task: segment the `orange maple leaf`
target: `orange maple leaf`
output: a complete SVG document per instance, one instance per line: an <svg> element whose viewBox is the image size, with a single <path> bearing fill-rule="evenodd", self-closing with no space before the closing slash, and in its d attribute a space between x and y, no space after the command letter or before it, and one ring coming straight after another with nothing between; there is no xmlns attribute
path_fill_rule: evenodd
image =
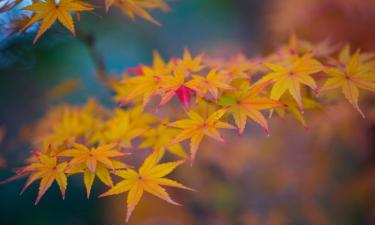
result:
<svg viewBox="0 0 375 225"><path fill-rule="evenodd" d="M306 85L313 89L313 91L317 91L317 86L314 79L310 75L315 74L323 70L323 67L320 62L311 57L311 53L306 53L304 56L300 57L291 58L289 62L285 65L267 63L266 66L273 71L267 74L258 81L258 83L262 83L266 81L272 81L276 83L272 86L271 95L271 99L275 100L279 100L286 90L290 91L289 92L298 104L301 111L303 112L303 106L301 92L301 84Z"/></svg>
<svg viewBox="0 0 375 225"><path fill-rule="evenodd" d="M161 87L160 89L162 98L159 105L161 106L166 104L167 103L176 95L177 95L180 102L187 111L189 111L190 107L191 92L192 90L185 85L185 82L186 70L179 66L176 66L173 70L173 76L171 75L165 76L161 76Z"/></svg>
<svg viewBox="0 0 375 225"><path fill-rule="evenodd" d="M181 59L177 59L176 62L178 66L182 68L186 71L190 73L194 73L198 72L202 70L206 67L202 62L203 62L203 58L204 54L200 54L194 57L193 58L188 48L185 48L184 51L183 56Z"/></svg>
<svg viewBox="0 0 375 225"><path fill-rule="evenodd" d="M67 186L67 177L65 173L67 166L67 162L58 163L57 157L48 155L40 152L36 152L34 153L36 161L29 165L18 170L16 175L0 183L3 184L23 177L28 175L28 179L26 183L21 192L21 194L34 182L40 179L39 190L35 203L36 206L42 197L46 192L50 188L54 181L56 181L60 189L63 200L65 197L65 193Z"/></svg>
<svg viewBox="0 0 375 225"><path fill-rule="evenodd" d="M80 173L80 172L84 174L84 181L86 188L87 198L89 198L92 186L96 175L102 182L108 186L112 186L113 184L112 180L109 173L108 169L114 170L115 169L124 168L128 167L126 165L118 161L114 160L110 158L119 157L127 154L112 149L118 145L114 144L103 145L96 148L89 149L85 145L74 143L73 145L73 149L63 151L57 154L60 157L74 157L69 163L68 169L68 173Z"/></svg>
<svg viewBox="0 0 375 225"><path fill-rule="evenodd" d="M178 166L185 162L182 160L173 162L158 164L159 155L157 152L153 152L144 162L137 172L137 171L131 169L114 171L115 174L124 179L107 191L98 197L101 197L120 194L128 191L127 200L127 212L126 221L128 221L134 209L139 202L144 192L147 192L174 205L181 205L171 199L169 195L162 186L167 186L189 190L193 190L173 180L164 177L173 171Z"/></svg>
<svg viewBox="0 0 375 225"><path fill-rule="evenodd" d="M265 130L268 135L269 131L267 120L259 110L272 109L278 107L287 107L284 103L271 99L267 97L258 96L263 89L267 87L270 83L270 81L262 83L256 84L251 87L245 80L240 87L236 90L223 96L220 100L220 104L224 106L230 107L229 111L233 116L235 122L239 130L239 134L243 134L247 122L247 118L249 118L257 123L262 126Z"/></svg>
<svg viewBox="0 0 375 225"><path fill-rule="evenodd" d="M347 62L343 69L341 68L330 68L323 71L330 76L325 83L322 88L323 91L337 88L341 87L343 93L345 97L361 115L362 117L366 117L358 105L359 92L359 88L367 90L375 93L375 74L374 69L375 65L375 61L361 62L361 58L360 51L357 51Z"/></svg>
<svg viewBox="0 0 375 225"><path fill-rule="evenodd" d="M178 134L167 146L170 146L174 144L178 143L187 139L191 139L190 145L191 161L193 161L199 146L204 136L208 136L216 140L221 142L225 142L223 138L217 129L219 128L230 129L235 129L235 127L227 123L218 120L225 114L228 108L224 108L212 113L206 120L197 113L193 111L186 112L190 119L179 120L175 122L169 123L168 126L179 128L184 130Z"/></svg>
<svg viewBox="0 0 375 225"><path fill-rule="evenodd" d="M70 12L77 12L93 10L94 6L79 0L60 0L57 4L55 0L46 0L44 1L38 1L31 5L22 8L23 10L27 10L35 12L28 23L21 29L21 32L25 30L33 24L40 20L43 20L35 37L33 41L35 43L46 30L50 28L55 21L58 20L65 27L70 30L73 35L75 35L74 23Z"/></svg>
<svg viewBox="0 0 375 225"><path fill-rule="evenodd" d="M229 90L234 88L229 85L229 84L224 83L224 80L221 74L216 71L218 70L212 69L207 75L206 77L199 76L197 75L193 75L193 79L189 81L185 84L185 86L195 91L200 97L203 97L209 92L215 100L218 98L219 90Z"/></svg>
<svg viewBox="0 0 375 225"><path fill-rule="evenodd" d="M149 11L155 9L159 9L165 12L170 10L170 9L167 3L163 0L104 0L105 4L106 11L108 11L111 6L114 5L120 8L124 14L125 14L134 21L136 17L137 16L138 16L148 21L157 25L162 25L150 15Z"/></svg>

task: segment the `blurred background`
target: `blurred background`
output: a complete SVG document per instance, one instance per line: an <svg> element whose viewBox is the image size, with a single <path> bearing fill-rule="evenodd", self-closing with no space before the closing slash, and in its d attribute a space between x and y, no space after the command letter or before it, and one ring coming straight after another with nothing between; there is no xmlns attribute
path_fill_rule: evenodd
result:
<svg viewBox="0 0 375 225"><path fill-rule="evenodd" d="M100 8L94 13L83 13L80 23L76 23L77 38L72 37L62 26L54 26L33 46L34 28L22 35L7 35L6 30L0 30L0 165L0 180L12 176L12 169L23 165L23 161L32 149L23 141L28 135L28 126L52 106L64 102L79 104L85 102L90 97L95 97L105 105L111 105L112 94L98 79L97 72L102 70L114 76L120 76L125 69L143 63L151 63L153 50L158 50L165 58L181 55L184 47L188 47L195 54L203 52L213 56L228 56L241 52L251 56L266 53L287 40L291 32L295 32L301 38L314 41L327 39L336 44L351 43L353 47L368 51L375 50L375 0L177 0L169 3L173 10L167 14L156 12L152 13L163 25L159 27L139 19L134 23L114 7L106 16ZM200 191L196 193L171 190L171 195L184 207L176 207L148 195L142 199L129 224L150 225L306 225L367 225L375 224L375 116L374 98L369 96L362 99L367 117L364 121L347 102L338 103L318 113L306 113L309 129L305 129L293 118L275 118L270 122L271 136L267 138L261 129L251 127L244 136L226 134L231 143L224 146L208 140L204 142L194 167L184 166L172 175L178 180ZM86 199L80 177L76 177L69 184L66 201L62 201L55 185L45 196L36 208L33 203L37 192L37 184L33 186L20 197L19 193L25 181L23 180L0 186L0 224L5 225L105 225L125 224L125 196L97 199L96 195L106 190L102 184L94 185L93 195L90 200ZM5 22L16 15L9 12L0 14L0 21Z"/></svg>

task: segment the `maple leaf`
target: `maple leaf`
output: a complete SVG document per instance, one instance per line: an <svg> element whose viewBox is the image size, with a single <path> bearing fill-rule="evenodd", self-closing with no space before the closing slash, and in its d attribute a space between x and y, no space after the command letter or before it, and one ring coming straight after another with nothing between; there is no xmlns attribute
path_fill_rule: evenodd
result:
<svg viewBox="0 0 375 225"><path fill-rule="evenodd" d="M350 59L346 64L344 68L327 68L324 72L330 76L324 84L321 89L323 91L337 88L341 87L343 93L345 97L361 115L364 119L365 116L358 104L359 93L359 89L369 90L367 91L375 92L375 74L374 69L375 65L375 61L365 62L361 62L361 57L359 49Z"/></svg>
<svg viewBox="0 0 375 225"><path fill-rule="evenodd" d="M317 91L317 86L314 79L310 76L321 71L322 71L323 67L320 62L311 57L311 54L307 53L304 56L289 60L290 61L287 65L282 65L267 63L266 66L273 71L267 74L258 81L258 83L262 83L270 80L275 82L272 88L271 93L271 99L275 100L279 100L282 95L283 95L287 89L298 104L301 111L303 112L303 106L301 94L301 84L307 85L315 91Z"/></svg>
<svg viewBox="0 0 375 225"><path fill-rule="evenodd" d="M184 130L177 135L176 135L174 139L166 146L169 146L178 143L187 139L191 139L190 146L190 151L191 155L190 158L193 162L199 146L204 136L208 136L216 140L221 142L225 142L221 135L217 129L219 128L230 129L235 129L235 127L227 123L218 120L227 112L227 108L223 108L213 113L206 119L202 118L199 114L193 111L187 112L189 119L180 120L175 122L169 123L168 126L179 128Z"/></svg>
<svg viewBox="0 0 375 225"><path fill-rule="evenodd" d="M154 118L148 114L142 111L141 107L137 107L130 110L116 109L113 117L104 123L102 130L98 130L96 134L92 138L92 142L98 142L102 144L112 143L116 143L123 148L127 148L132 146L132 140L138 137L149 129L148 124L154 122Z"/></svg>
<svg viewBox="0 0 375 225"><path fill-rule="evenodd" d="M241 53L224 63L224 67L221 71L221 73L223 73L225 78L229 81L231 81L237 78L249 78L249 76L254 75L259 69L262 64L260 59L253 59L251 60Z"/></svg>
<svg viewBox="0 0 375 225"><path fill-rule="evenodd" d="M165 62L158 51L153 51L153 65L150 67L149 68L153 70L155 74L160 75L167 75L171 73L172 71L173 66L173 62L171 61Z"/></svg>
<svg viewBox="0 0 375 225"><path fill-rule="evenodd" d="M40 179L39 190L35 203L36 206L43 196L53 183L55 180L58 185L60 189L63 200L65 197L65 193L67 186L67 176L65 175L65 171L67 167L67 162L58 163L57 157L48 155L40 152L34 152L34 159L36 160L29 165L24 167L17 171L16 175L0 183L3 184L23 177L28 175L28 179L26 183L21 192L21 195L31 184Z"/></svg>
<svg viewBox="0 0 375 225"><path fill-rule="evenodd" d="M105 110L94 100L89 100L84 107L80 107L64 104L54 108L38 123L33 135L33 142L44 148L51 145L57 148L66 144L74 142L80 138L89 138L93 132L92 131L98 129L102 124L102 114L105 114Z"/></svg>
<svg viewBox="0 0 375 225"><path fill-rule="evenodd" d="M332 63L336 66L345 66L351 59L353 55L351 53L351 48L349 44L346 44L340 52L338 56L338 60ZM363 62L368 61L374 59L375 55L375 53L371 52L373 53L361 53L359 57L360 61Z"/></svg>
<svg viewBox="0 0 375 225"><path fill-rule="evenodd" d="M167 144L178 134L178 130L166 126L167 122L164 122L164 123L154 128L153 128L142 134L142 136L144 139L142 143L141 143L139 147L142 148L146 148L150 147L155 151L160 152L160 156L163 156L165 151L166 150L180 157L185 158L186 154L182 147L179 143L166 147Z"/></svg>
<svg viewBox="0 0 375 225"><path fill-rule="evenodd" d="M36 2L21 9L35 12L28 23L20 30L23 31L38 21L43 20L35 37L33 41L35 43L46 30L50 28L55 21L57 20L65 27L75 36L75 31L73 19L71 15L71 12L89 11L95 9L92 5L79 0L60 0L57 4L55 0L45 0Z"/></svg>
<svg viewBox="0 0 375 225"><path fill-rule="evenodd" d="M135 208L138 204L144 192L147 192L174 205L180 205L171 199L169 195L162 186L167 186L189 190L194 190L170 179L164 177L171 173L177 166L181 165L184 161L180 161L157 164L159 159L157 152L153 152L147 158L139 169L138 172L131 169L114 171L115 174L124 179L107 191L98 197L101 197L120 194L128 191L127 200L127 212L126 221L128 222L131 215Z"/></svg>
<svg viewBox="0 0 375 225"><path fill-rule="evenodd" d="M183 107L184 107L188 112L190 108L191 92L192 90L185 85L185 80L186 72L182 67L176 66L173 70L173 76L169 75L170 76L162 76L161 79L161 86L162 98L159 105L161 106L167 104L176 94L178 98Z"/></svg>
<svg viewBox="0 0 375 225"><path fill-rule="evenodd" d="M288 44L281 47L278 51L280 53L284 56L290 57L294 57L298 56L298 55L301 51L300 45L300 41L295 33L291 33L289 37Z"/></svg>
<svg viewBox="0 0 375 225"><path fill-rule="evenodd" d="M183 59L174 59L166 63L164 61L157 52L154 52L154 61L153 66L148 66L142 65L130 70L139 76L126 78L123 80L123 84L118 84L113 87L119 95L116 98L122 103L127 103L131 100L134 100L140 97L143 97L143 105L146 105L152 96L158 95L162 98L159 105L161 106L169 102L176 94L183 107L187 110L189 110L192 90L184 85L185 83L185 77L190 76L192 72L197 72L203 69L202 60L203 55L199 55L193 59L188 49L185 49Z"/></svg>
<svg viewBox="0 0 375 225"><path fill-rule="evenodd" d="M239 130L239 134L243 134L247 122L247 118L249 118L257 123L262 126L265 130L268 135L269 133L268 123L266 119L260 111L260 110L271 109L279 107L287 107L284 103L265 97L258 96L262 90L268 86L270 82L259 83L252 86L248 85L250 84L242 79L241 86L236 90L223 96L220 100L220 104L227 107L230 106L229 111L233 116L233 118Z"/></svg>
<svg viewBox="0 0 375 225"><path fill-rule="evenodd" d="M315 56L318 57L322 57L331 55L334 52L339 48L339 44L334 45L327 39L321 42L314 44L308 41L299 39L295 33L292 33L289 38L289 41L287 46L282 46L275 55L281 56L285 58L292 57L297 57L302 54L310 53Z"/></svg>
<svg viewBox="0 0 375 225"><path fill-rule="evenodd" d="M138 97L142 97L143 101L143 105L146 105L152 96L159 94L160 90L161 80L161 75L155 74L154 70L148 67L141 67L142 72L142 76L131 77L124 80L124 83L128 85L121 89L125 89L125 91L120 98L120 103L127 103L131 100L133 100Z"/></svg>
<svg viewBox="0 0 375 225"><path fill-rule="evenodd" d="M234 88L223 82L223 78L221 74L216 71L218 70L212 69L207 75L206 77L199 76L197 75L193 75L193 79L189 81L185 84L185 86L193 90L199 95L203 97L209 92L212 96L214 99L218 99L219 89L225 90L229 90Z"/></svg>
<svg viewBox="0 0 375 225"><path fill-rule="evenodd" d="M63 106L55 108L49 112L46 116L38 125L39 125L36 130L35 139L34 137L36 143L41 143L45 146L52 144L53 146L57 146L61 145L65 142L71 142L84 133L84 130L82 124L81 115L77 109L68 105L63 105Z"/></svg>
<svg viewBox="0 0 375 225"><path fill-rule="evenodd" d="M105 4L106 11L108 11L111 6L114 5L120 8L124 14L125 14L134 21L136 17L137 16L138 16L148 21L157 25L162 25L150 15L149 11L155 9L160 9L165 12L170 10L169 6L168 6L164 0L104 0Z"/></svg>
<svg viewBox="0 0 375 225"><path fill-rule="evenodd" d="M149 66L142 64L138 66L127 69L127 72L129 72L136 75L143 75L143 68L147 68L150 70L152 70L155 75L166 75L170 74L173 66L172 60L166 63L163 59L158 51L153 51L153 65L151 66Z"/></svg>
<svg viewBox="0 0 375 225"><path fill-rule="evenodd" d="M308 129L307 123L304 117L304 116L299 109L298 105L289 94L288 95L284 95L281 99L281 101L287 105L289 106L286 108L275 108L275 112L281 117L285 117L286 113L291 113L302 125L305 129ZM320 104L313 98L309 96L305 95L302 96L302 100L304 107L304 109L317 109L321 108Z"/></svg>
<svg viewBox="0 0 375 225"><path fill-rule="evenodd" d="M139 65L139 66L127 69L125 76L121 83L120 82L116 83L113 87L117 94L115 99L121 103L127 103L132 100L137 104L140 97L144 107L147 104L151 97L160 94L161 82L161 77L164 76L170 75L174 66L172 62L170 61L166 63L157 51L154 51L153 56L153 66ZM134 77L127 77L128 73L133 74L138 75Z"/></svg>
<svg viewBox="0 0 375 225"><path fill-rule="evenodd" d="M184 51L183 57L180 59L176 60L178 66L182 68L184 70L190 73L195 73L200 71L204 69L206 65L202 64L204 53L200 54L193 58L188 48L185 48Z"/></svg>
<svg viewBox="0 0 375 225"><path fill-rule="evenodd" d="M284 54L288 56L296 56L310 52L314 55L317 56L327 56L331 54L336 51L339 45L334 45L327 39L315 44L312 43L308 41L299 39L296 33L292 33L289 37L288 45L286 46L282 46L278 52L278 54Z"/></svg>
<svg viewBox="0 0 375 225"><path fill-rule="evenodd" d="M49 100L55 100L60 99L69 94L73 92L77 91L80 85L80 80L78 79L68 79L51 88L46 95L46 97L47 95Z"/></svg>
<svg viewBox="0 0 375 225"><path fill-rule="evenodd" d="M73 157L69 163L68 168L68 173L72 173L71 174L83 172L84 176L84 181L86 188L87 198L89 198L92 186L96 175L102 182L108 186L113 186L113 183L109 173L108 169L114 170L120 168L126 168L126 165L118 161L114 160L110 158L118 157L126 155L126 153L118 152L120 151L113 150L118 144L114 144L102 145L96 148L92 148L90 149L84 145L76 143L73 143L73 149L66 150L56 154L60 157Z"/></svg>

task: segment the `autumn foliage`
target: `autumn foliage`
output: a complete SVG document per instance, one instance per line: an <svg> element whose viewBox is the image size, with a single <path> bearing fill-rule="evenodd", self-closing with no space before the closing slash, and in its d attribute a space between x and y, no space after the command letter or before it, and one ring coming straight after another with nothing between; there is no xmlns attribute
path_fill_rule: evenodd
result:
<svg viewBox="0 0 375 225"><path fill-rule="evenodd" d="M309 126L303 114L308 110L319 110L339 99L344 98L365 118L365 111L360 106L360 94L375 92L375 54L350 49L350 45L334 46L329 42L313 43L299 39L292 33L289 43L262 57L248 57L240 53L229 59L215 59L203 53L194 56L186 47L181 56L164 59L155 50L152 65L141 64L126 70L121 79L112 77L104 82L113 92L114 107L104 107L92 99L82 106L63 105L50 109L42 119L33 125L30 144L35 151L26 161L26 165L17 171L15 176L2 183L24 177L28 178L22 192L35 182L39 180L39 191L35 203L36 205L54 182L58 183L63 199L67 190L69 177L82 173L87 197L90 198L92 185L97 180L107 186L109 190L98 196L103 197L126 193L127 197L127 221L140 201L144 191L175 205L180 205L169 196L164 187L172 187L191 191L193 189L166 177L179 166L193 165L200 151L206 151L199 146L203 141L210 138L225 145L227 141L225 135L230 131L243 135L247 126L257 126L264 130L267 135L272 135L268 122L272 117L292 115L305 127ZM22 9L34 12L19 31L24 31L40 20L40 25L35 37L35 43L57 20L73 34L76 34L71 14L95 10L96 6L86 2L77 0L37 1ZM154 9L169 10L169 6L162 0L105 0L105 11L117 6L130 18L140 17L155 24L160 24L148 13ZM133 168L132 157L141 151L147 148L151 151L138 170ZM171 162L163 162L171 157L178 158ZM173 112L164 109L173 106Z"/></svg>

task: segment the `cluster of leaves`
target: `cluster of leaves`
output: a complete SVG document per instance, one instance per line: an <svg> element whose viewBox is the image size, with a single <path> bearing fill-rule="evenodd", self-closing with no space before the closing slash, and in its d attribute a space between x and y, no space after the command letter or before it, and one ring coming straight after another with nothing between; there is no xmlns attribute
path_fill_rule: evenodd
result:
<svg viewBox="0 0 375 225"><path fill-rule="evenodd" d="M193 159L201 139L206 135L224 143L224 140L218 132L216 128L233 129L233 125L219 121L222 117L227 120L227 116L232 116L239 133L243 133L249 118L264 128L267 134L269 132L267 120L261 111L266 110L275 111L278 115L283 117L286 113L292 113L304 126L308 126L303 116L305 109L321 108L320 102L324 102L332 96L326 95L328 90L341 88L344 96L364 118L364 114L358 106L359 89L375 92L375 68L374 53L361 53L358 49L355 53L351 53L349 45L344 46L341 51L337 52L338 47L333 47L327 42L314 44L297 39L296 35L291 35L288 45L283 46L273 53L263 58L247 58L241 54L229 60L219 60L205 57L201 54L193 58L186 48L182 58L172 58L166 62L162 59L158 53L154 53L154 61L152 66L141 65L128 70L125 74L123 80L113 85L116 93L115 100L123 104L129 105L146 106L152 97L160 98L159 108L166 104L176 96L189 118L167 124L184 130L170 142L175 144L191 137L191 158ZM208 111L201 110L203 103L216 111L207 117ZM193 102L195 109L190 109ZM196 97L194 102L191 97Z"/></svg>
<svg viewBox="0 0 375 225"><path fill-rule="evenodd" d="M102 107L94 100L90 100L87 104L81 107L69 105L62 105L51 109L47 115L35 124L32 130L31 141L35 149L32 154L26 161L28 165L17 170L16 175L0 183L6 183L13 180L28 176L28 179L21 193L25 191L33 182L40 180L38 195L35 204L39 202L42 197L56 180L64 200L68 183L67 177L78 174L82 174L87 196L89 198L92 186L96 177L104 184L110 188L103 196L118 194L129 191L128 196L128 208L127 221L138 202L145 191L173 204L178 204L170 198L168 194L162 186L167 186L191 190L193 190L175 181L164 177L185 161L186 155L181 145L177 144L168 147L164 146L177 131L163 126L161 121L155 117L144 112L141 107L135 107L127 110L119 108L112 112ZM132 141L140 137L144 138L139 148L152 148L153 152L144 161L138 172L121 160L130 154L129 150L133 148ZM174 162L160 163L161 158L164 154L166 149L178 156L180 160ZM122 181L114 185L112 174L120 177Z"/></svg>
<svg viewBox="0 0 375 225"><path fill-rule="evenodd" d="M239 134L243 134L248 123L256 122L269 134L268 121L263 111L274 112L281 117L292 113L305 127L304 111L308 109L321 108L321 103L332 103L328 90L341 88L346 99L364 116L358 105L359 89L375 92L375 55L358 51L352 53L348 45L339 50L326 42L315 44L300 40L292 34L289 44L262 58L250 58L240 55L228 60L213 59L200 54L193 57L187 48L181 58L174 57L166 61L155 51L153 65L141 65L127 70L122 79L112 79L111 86L115 93L114 99L121 106L112 110L102 107L93 100L81 107L65 105L52 109L42 120L37 123L32 133L32 143L37 150L27 161L27 165L17 171L17 175L6 181L28 176L24 190L33 182L40 179L39 193L36 204L55 180L58 184L63 195L67 187L67 177L76 174L82 174L88 197L95 177L110 188L102 197L127 192L128 219L145 191L176 205L162 186L167 186L191 190L178 182L164 177L187 160L183 142L190 139L190 164L194 160L203 138L207 136L217 141L226 143L219 129L237 129ZM152 150L150 155L144 161L137 172L123 162L123 158L130 159L129 152L141 148L148 148ZM167 151L181 159L168 163L160 163L166 156ZM121 177L121 181L114 184L112 174ZM159 101L154 108L153 100ZM333 99L338 99L338 95L333 95ZM174 99L180 103L174 104ZM173 107L168 111L168 105Z"/></svg>
<svg viewBox="0 0 375 225"><path fill-rule="evenodd" d="M8 31L10 33L14 33L18 31L22 32L40 21L41 21L39 28L34 39L34 44L57 20L74 35L76 34L72 14L76 14L78 21L80 18L80 12L92 12L97 6L82 0L33 0L32 4L25 7L21 8L18 16L10 21L10 25ZM159 9L165 12L171 10L165 0L104 0L105 11L108 12L112 6L118 7L122 12L133 20L135 20L137 16L157 25L161 24L150 15L150 10ZM7 12L15 8L23 2L23 0L8 0L0 6L0 13ZM32 12L31 16L27 11Z"/></svg>

